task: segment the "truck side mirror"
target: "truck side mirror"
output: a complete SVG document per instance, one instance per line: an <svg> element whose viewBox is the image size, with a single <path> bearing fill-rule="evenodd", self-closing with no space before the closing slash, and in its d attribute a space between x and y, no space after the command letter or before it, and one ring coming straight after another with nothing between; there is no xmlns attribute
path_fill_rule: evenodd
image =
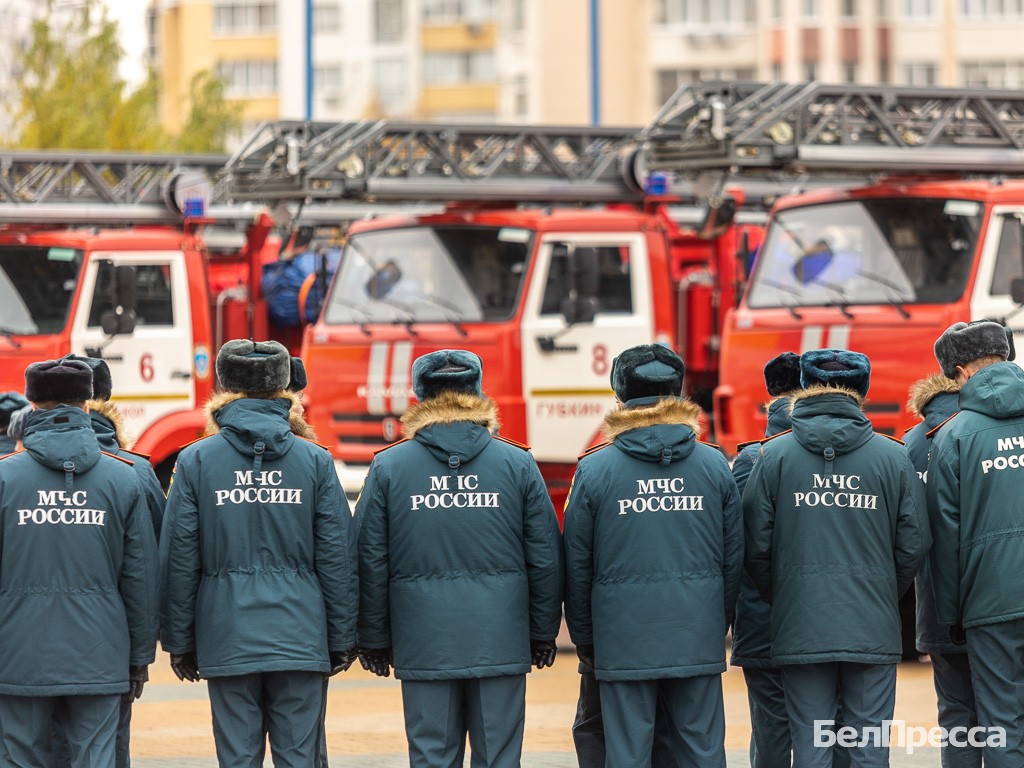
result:
<svg viewBox="0 0 1024 768"><path fill-rule="evenodd" d="M595 248L587 247L574 248L567 246L569 285L569 295L561 302L560 309L568 324L592 322L599 308L597 296L600 280L600 266L598 253Z"/></svg>
<svg viewBox="0 0 1024 768"><path fill-rule="evenodd" d="M130 265L117 265L114 270L113 307L102 312L100 316L100 325L104 333L108 335L128 335L134 332L137 318L136 310L137 302L137 287L135 267Z"/></svg>
<svg viewBox="0 0 1024 768"><path fill-rule="evenodd" d="M1013 302L1018 305L1024 304L1024 278L1020 277L1012 278L1010 285L1010 295Z"/></svg>

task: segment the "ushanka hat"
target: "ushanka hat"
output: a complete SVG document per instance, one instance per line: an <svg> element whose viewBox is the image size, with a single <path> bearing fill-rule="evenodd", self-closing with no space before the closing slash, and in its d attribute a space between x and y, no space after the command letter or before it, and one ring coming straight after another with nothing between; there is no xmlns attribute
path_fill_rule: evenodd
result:
<svg viewBox="0 0 1024 768"><path fill-rule="evenodd" d="M423 355L414 360L412 371L412 385L415 396L420 402L434 397L442 392L453 391L482 396L482 362L476 354L465 350L444 349Z"/></svg>
<svg viewBox="0 0 1024 768"><path fill-rule="evenodd" d="M819 349L803 353L800 358L800 383L802 388L819 385L850 390L866 397L870 381L870 362L867 356L858 352L835 349Z"/></svg>
<svg viewBox="0 0 1024 768"><path fill-rule="evenodd" d="M93 371L86 363L76 360L61 359L32 363L25 369L25 397L33 403L45 403L49 402L66 403L84 402L93 397Z"/></svg>
<svg viewBox="0 0 1024 768"><path fill-rule="evenodd" d="M946 329L934 344L934 353L944 376L954 380L957 375L957 366L963 366L977 359L988 356L998 356L1005 360L1010 356L1010 350L1006 330L1003 325L992 321L982 320L968 323L958 321Z"/></svg>
<svg viewBox="0 0 1024 768"><path fill-rule="evenodd" d="M290 379L288 387L290 391L298 393L304 390L308 383L306 372L301 358L293 356L290 362Z"/></svg>
<svg viewBox="0 0 1024 768"><path fill-rule="evenodd" d="M286 348L276 341L257 341L238 339L223 343L216 360L216 372L222 388L229 391L245 393L273 393L288 388L291 374L291 356Z"/></svg>
<svg viewBox="0 0 1024 768"><path fill-rule="evenodd" d="M764 378L769 396L776 397L800 388L800 356L792 352L786 352L782 353L769 361L764 367Z"/></svg>
<svg viewBox="0 0 1024 768"><path fill-rule="evenodd" d="M93 394L92 399L99 400L109 400L112 394L112 381L109 367L105 360L98 358L80 356L73 354L65 355L64 360L76 360L84 363L91 368L93 377Z"/></svg>
<svg viewBox="0 0 1024 768"><path fill-rule="evenodd" d="M685 366L682 360L672 349L660 344L643 344L626 349L613 360L611 375L611 386L617 399L627 405L631 401L649 398L676 397L681 395Z"/></svg>

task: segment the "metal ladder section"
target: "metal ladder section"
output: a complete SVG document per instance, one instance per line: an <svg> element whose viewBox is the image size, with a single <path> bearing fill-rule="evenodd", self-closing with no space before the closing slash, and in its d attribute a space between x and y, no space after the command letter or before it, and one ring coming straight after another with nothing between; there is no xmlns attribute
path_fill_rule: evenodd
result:
<svg viewBox="0 0 1024 768"><path fill-rule="evenodd" d="M726 82L709 82L680 87L641 134L644 165L651 170L721 171L745 174L774 171L819 176L830 174L977 174L1020 175L1024 170L1024 91L917 87Z"/></svg>

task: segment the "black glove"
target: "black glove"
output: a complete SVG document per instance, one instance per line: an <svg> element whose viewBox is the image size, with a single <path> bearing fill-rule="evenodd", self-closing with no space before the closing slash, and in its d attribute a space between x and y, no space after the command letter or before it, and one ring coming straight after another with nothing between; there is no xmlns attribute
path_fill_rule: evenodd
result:
<svg viewBox="0 0 1024 768"><path fill-rule="evenodd" d="M390 677L390 668L392 664L392 648L371 649L363 648L358 650L358 656L362 667L367 670L378 676L385 677Z"/></svg>
<svg viewBox="0 0 1024 768"><path fill-rule="evenodd" d="M170 664L173 671L180 681L188 680L194 682L200 680L197 657L195 652L189 652L181 654L170 653Z"/></svg>
<svg viewBox="0 0 1024 768"><path fill-rule="evenodd" d="M579 661L593 669L595 668L595 649L593 644L576 645L576 650Z"/></svg>
<svg viewBox="0 0 1024 768"><path fill-rule="evenodd" d="M331 668L329 674L331 676L349 669L351 665L356 659L358 655L358 649L354 646L344 651L330 651L329 654Z"/></svg>
<svg viewBox="0 0 1024 768"><path fill-rule="evenodd" d="M950 640L954 645L961 646L966 645L966 631L961 623L957 623L949 626L949 636Z"/></svg>
<svg viewBox="0 0 1024 768"><path fill-rule="evenodd" d="M141 697L145 681L148 681L148 666L144 665L131 665L129 668L129 690L123 696L124 702L129 703Z"/></svg>
<svg viewBox="0 0 1024 768"><path fill-rule="evenodd" d="M553 665L556 655L556 645L554 640L535 640L531 639L530 643L532 663L537 669L542 669Z"/></svg>

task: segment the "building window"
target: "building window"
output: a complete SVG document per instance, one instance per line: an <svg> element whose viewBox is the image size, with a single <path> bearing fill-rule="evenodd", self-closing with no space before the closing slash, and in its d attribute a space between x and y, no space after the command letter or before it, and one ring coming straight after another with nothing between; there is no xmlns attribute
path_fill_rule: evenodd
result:
<svg viewBox="0 0 1024 768"><path fill-rule="evenodd" d="M399 58L377 60L374 64L373 79L377 105L383 116L393 116L406 112L408 108L408 67L406 62Z"/></svg>
<svg viewBox="0 0 1024 768"><path fill-rule="evenodd" d="M1024 61L988 61L984 62L962 62L961 67L961 80L963 86L982 86L998 88L1019 88L1024 86Z"/></svg>
<svg viewBox="0 0 1024 768"><path fill-rule="evenodd" d="M240 0L216 0L214 7L214 35L242 35L258 33L271 33L277 30L277 0L265 0L261 2L244 2Z"/></svg>
<svg viewBox="0 0 1024 768"><path fill-rule="evenodd" d="M730 80L744 82L754 81L755 72L753 68L741 68L732 69L707 68L703 69L665 69L656 71L655 94L659 107L667 102L680 86L708 80Z"/></svg>
<svg viewBox="0 0 1024 768"><path fill-rule="evenodd" d="M273 95L277 90L277 62L273 60L231 60L219 62L216 67L218 77L224 81L227 95L231 97L243 97Z"/></svg>
<svg viewBox="0 0 1024 768"><path fill-rule="evenodd" d="M523 31L526 27L526 0L512 0L511 19L510 27L511 31L516 32Z"/></svg>
<svg viewBox="0 0 1024 768"><path fill-rule="evenodd" d="M887 0L878 0L877 9L877 14L880 19L885 19L888 13L888 4Z"/></svg>
<svg viewBox="0 0 1024 768"><path fill-rule="evenodd" d="M902 0L903 13L906 18L930 18L935 16L935 0Z"/></svg>
<svg viewBox="0 0 1024 768"><path fill-rule="evenodd" d="M524 119L528 116L529 106L529 102L527 81L525 77L517 77L513 82L513 111L516 118L520 119Z"/></svg>
<svg viewBox="0 0 1024 768"><path fill-rule="evenodd" d="M422 7L422 17L425 22L434 23L482 22L493 20L496 12L496 0L423 0Z"/></svg>
<svg viewBox="0 0 1024 768"><path fill-rule="evenodd" d="M856 0L842 0L842 15L847 18L851 18L857 16L857 5Z"/></svg>
<svg viewBox="0 0 1024 768"><path fill-rule="evenodd" d="M423 58L423 77L425 85L452 85L466 83L494 82L497 78L495 65L494 52L490 50L475 51L426 53Z"/></svg>
<svg viewBox="0 0 1024 768"><path fill-rule="evenodd" d="M313 29L318 34L338 34L341 30L341 10L340 6L336 0L333 2L316 4L313 9Z"/></svg>
<svg viewBox="0 0 1024 768"><path fill-rule="evenodd" d="M756 22L756 5L754 0L656 0L653 17L655 25L667 25L678 24L695 25L712 23L727 24L745 23L750 24ZM777 6L778 0L774 0Z"/></svg>
<svg viewBox="0 0 1024 768"><path fill-rule="evenodd" d="M342 84L342 70L341 66L337 64L327 65L317 66L314 71L314 87L317 92L325 95L332 94L336 94L341 90Z"/></svg>
<svg viewBox="0 0 1024 768"><path fill-rule="evenodd" d="M375 41L379 43L400 42L404 35L404 0L375 0Z"/></svg>
<svg viewBox="0 0 1024 768"><path fill-rule="evenodd" d="M810 82L817 80L817 62L805 62L803 66L804 68L804 77L805 81Z"/></svg>
<svg viewBox="0 0 1024 768"><path fill-rule="evenodd" d="M806 19L813 19L819 16L818 0L801 0L801 16Z"/></svg>
<svg viewBox="0 0 1024 768"><path fill-rule="evenodd" d="M933 63L909 63L903 65L903 79L906 85L923 85L930 86L936 84L937 69L937 65Z"/></svg>

